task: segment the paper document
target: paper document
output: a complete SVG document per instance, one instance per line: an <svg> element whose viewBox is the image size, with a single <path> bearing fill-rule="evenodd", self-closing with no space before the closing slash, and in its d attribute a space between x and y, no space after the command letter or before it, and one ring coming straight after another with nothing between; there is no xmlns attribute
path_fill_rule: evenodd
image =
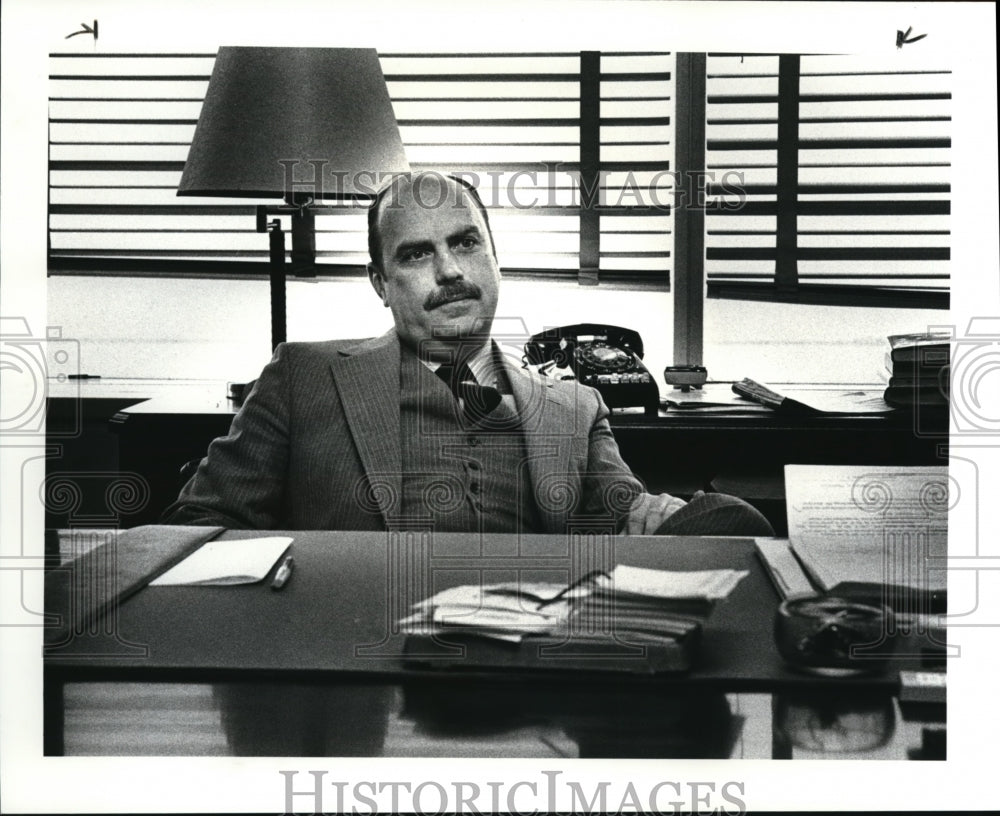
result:
<svg viewBox="0 0 1000 816"><path fill-rule="evenodd" d="M815 466L787 465L785 471L789 537L793 549L815 582L826 590L843 583L866 583L908 587L935 592L945 590L949 496L949 481L946 466L893 467L889 466Z"/></svg>
<svg viewBox="0 0 1000 816"><path fill-rule="evenodd" d="M254 583L263 580L274 565L293 541L292 537L277 536L240 540L222 540L210 541L152 582L149 586L190 585L217 586Z"/></svg>
<svg viewBox="0 0 1000 816"><path fill-rule="evenodd" d="M703 388L685 392L679 389L668 392L661 402L670 409L695 413L770 413L771 409L758 403L747 400L734 393L729 384L706 384Z"/></svg>

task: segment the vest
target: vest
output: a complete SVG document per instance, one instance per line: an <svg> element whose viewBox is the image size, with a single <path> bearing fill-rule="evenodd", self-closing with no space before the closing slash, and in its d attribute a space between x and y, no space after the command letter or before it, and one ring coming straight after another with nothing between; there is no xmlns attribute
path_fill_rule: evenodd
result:
<svg viewBox="0 0 1000 816"><path fill-rule="evenodd" d="M512 395L506 394L494 411L477 423L463 415L459 402L444 383L404 346L401 352L400 387L400 421L403 495L399 523L405 528L427 528L442 532L533 532L541 529L533 496L524 441Z"/></svg>

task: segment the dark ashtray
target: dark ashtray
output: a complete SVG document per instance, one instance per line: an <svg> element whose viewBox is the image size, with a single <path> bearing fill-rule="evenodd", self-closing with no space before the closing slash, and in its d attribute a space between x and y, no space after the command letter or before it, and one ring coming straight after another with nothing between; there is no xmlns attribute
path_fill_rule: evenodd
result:
<svg viewBox="0 0 1000 816"><path fill-rule="evenodd" d="M888 607L854 601L834 596L808 595L788 598L779 607L775 623L775 638L779 652L788 664L798 669L828 676L841 676L877 672L883 669L892 652L893 642L888 633L894 630L893 613Z"/></svg>

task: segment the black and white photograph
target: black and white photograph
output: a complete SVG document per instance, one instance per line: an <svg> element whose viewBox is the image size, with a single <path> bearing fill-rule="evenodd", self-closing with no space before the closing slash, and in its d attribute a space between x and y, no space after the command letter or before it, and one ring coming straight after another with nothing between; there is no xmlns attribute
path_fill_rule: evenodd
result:
<svg viewBox="0 0 1000 816"><path fill-rule="evenodd" d="M82 3L3 5L0 549L2 812L558 812L967 811L990 804L1000 593L996 496L1000 472L1000 337L995 6L989 3L517 2L480 9L456 2Z"/></svg>

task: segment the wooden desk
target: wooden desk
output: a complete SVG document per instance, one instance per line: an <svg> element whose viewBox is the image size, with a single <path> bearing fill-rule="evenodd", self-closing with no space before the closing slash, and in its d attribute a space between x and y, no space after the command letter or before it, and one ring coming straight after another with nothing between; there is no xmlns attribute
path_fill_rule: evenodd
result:
<svg viewBox="0 0 1000 816"><path fill-rule="evenodd" d="M924 725L905 725L894 699L902 661L881 674L835 679L798 674L785 668L774 646L771 629L777 598L747 540L634 537L600 542L554 536L437 535L432 540L376 533L296 532L294 536L295 575L280 593L263 584L233 587L147 587L118 607L112 626L93 627L46 656L46 753L137 753L315 755L698 757L791 756L797 718L773 719L779 713L814 708L817 725L840 711L884 727L884 739L868 753L893 745L891 757L902 758L920 746ZM410 603L446 587L482 580L569 580L595 560L671 569L740 568L750 572L707 622L696 667L690 673L650 676L616 670L564 671L555 663L550 671L503 675L482 668L432 669L403 660L403 638L393 624Z"/></svg>

